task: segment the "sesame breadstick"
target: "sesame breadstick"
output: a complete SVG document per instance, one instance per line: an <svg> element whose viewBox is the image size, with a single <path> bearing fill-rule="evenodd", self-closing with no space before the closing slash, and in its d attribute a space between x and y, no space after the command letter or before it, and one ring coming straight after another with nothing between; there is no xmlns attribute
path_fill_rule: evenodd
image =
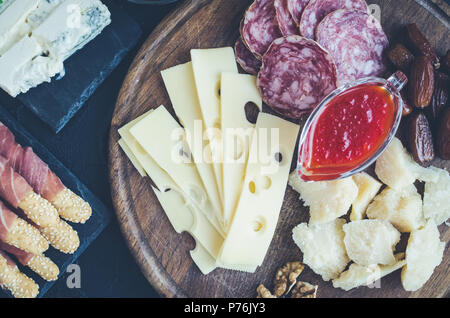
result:
<svg viewBox="0 0 450 318"><path fill-rule="evenodd" d="M55 224L58 218L58 212L50 203L39 195L35 193L31 187L24 178L20 175L9 165L8 160L1 156L0 157L0 197L10 204L13 208L19 208L23 210L29 219L30 219L39 226L49 226Z"/></svg>
<svg viewBox="0 0 450 318"><path fill-rule="evenodd" d="M52 199L50 201L56 208L62 218L74 223L85 223L90 217L92 213L92 210L89 204L80 197L67 188L61 191Z"/></svg>
<svg viewBox="0 0 450 318"><path fill-rule="evenodd" d="M80 243L79 239L78 234L70 225L60 218L56 225L54 225L45 228L43 227L40 228L41 233L49 242L54 248L64 253L73 254L78 248Z"/></svg>
<svg viewBox="0 0 450 318"><path fill-rule="evenodd" d="M4 253L0 251L0 284L5 288L9 290L15 298L34 298L38 295L39 291L39 287L34 281L34 280L25 275L26 274L21 273L16 264Z"/></svg>
<svg viewBox="0 0 450 318"><path fill-rule="evenodd" d="M0 155L5 157L9 162L13 169L23 176L33 189L37 193L54 205L62 218L75 223L85 223L90 217L92 212L90 205L80 197L68 189L59 178L33 151L30 147L23 147L16 142L13 134L7 127L0 122Z"/></svg>
<svg viewBox="0 0 450 318"><path fill-rule="evenodd" d="M49 258L42 254L35 255L31 253L29 253L3 242L0 242L0 249L10 254L14 255L21 264L28 267L44 279L48 281L55 281L58 277L59 273L59 269L57 265Z"/></svg>
<svg viewBox="0 0 450 318"><path fill-rule="evenodd" d="M0 200L0 241L7 243L13 246L30 253L37 254L42 253L48 249L49 245L45 238L41 234L37 228L20 218L8 208Z"/></svg>

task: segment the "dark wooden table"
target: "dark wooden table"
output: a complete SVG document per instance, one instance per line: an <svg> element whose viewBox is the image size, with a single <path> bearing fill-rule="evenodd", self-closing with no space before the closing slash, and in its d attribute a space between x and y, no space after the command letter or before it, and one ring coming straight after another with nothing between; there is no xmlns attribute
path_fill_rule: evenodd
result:
<svg viewBox="0 0 450 318"><path fill-rule="evenodd" d="M66 284L67 274L62 275L60 279L48 293L46 297L157 297L158 295L143 276L130 253L123 239L113 210L108 175L107 153L108 145L108 136L112 114L116 99L124 78L130 65L140 46L155 27L176 5L156 6L142 6L131 4L124 0L102 0L106 2L113 1L118 4L132 16L142 26L143 34L135 48L103 84L99 88L83 108L57 136L44 124L26 109L18 103L0 101L2 107L6 107L23 125L85 184L109 207L112 218L112 222L100 236L86 251L77 262L81 269L81 289L69 289ZM432 0L442 7L444 11L449 12L448 0Z"/></svg>

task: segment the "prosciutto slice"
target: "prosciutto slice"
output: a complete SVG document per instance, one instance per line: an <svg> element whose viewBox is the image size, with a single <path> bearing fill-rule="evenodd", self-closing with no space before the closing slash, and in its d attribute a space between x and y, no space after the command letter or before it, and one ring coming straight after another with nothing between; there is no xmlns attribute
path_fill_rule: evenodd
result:
<svg viewBox="0 0 450 318"><path fill-rule="evenodd" d="M3 242L0 242L0 249L11 254L15 256L20 263L25 266L27 265L29 261L33 258L34 254L27 252L8 244Z"/></svg>
<svg viewBox="0 0 450 318"><path fill-rule="evenodd" d="M5 125L0 122L0 155L7 159L8 164L25 179L33 189L37 193L49 201L66 188L61 181L37 155L33 152L32 148L28 147L24 148L16 142L13 134Z"/></svg>
<svg viewBox="0 0 450 318"><path fill-rule="evenodd" d="M4 241L6 240L11 227L13 223L17 218L18 216L9 209L0 201L0 241Z"/></svg>
<svg viewBox="0 0 450 318"><path fill-rule="evenodd" d="M9 164L8 159L0 155L0 197L2 198L12 206L16 209L18 207L20 202L24 199L26 195L34 191L24 178L15 171Z"/></svg>

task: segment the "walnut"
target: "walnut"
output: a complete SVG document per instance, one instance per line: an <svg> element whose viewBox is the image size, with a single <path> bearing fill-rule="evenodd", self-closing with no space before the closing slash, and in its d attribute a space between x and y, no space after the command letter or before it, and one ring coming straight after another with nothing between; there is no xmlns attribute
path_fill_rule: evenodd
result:
<svg viewBox="0 0 450 318"><path fill-rule="evenodd" d="M290 287L294 285L297 280L298 276L300 275L304 268L304 266L301 262L297 261L298 262L290 262L288 263L277 271L274 282L275 287L274 290L274 295L278 297L283 296L290 288Z"/></svg>
<svg viewBox="0 0 450 318"><path fill-rule="evenodd" d="M292 291L291 296L291 298L316 298L317 290L318 286L317 285L313 285L306 282L303 282L299 281L295 286Z"/></svg>
<svg viewBox="0 0 450 318"><path fill-rule="evenodd" d="M257 298L277 298L276 296L272 295L272 294L264 285L260 284L257 288L257 292L258 294Z"/></svg>

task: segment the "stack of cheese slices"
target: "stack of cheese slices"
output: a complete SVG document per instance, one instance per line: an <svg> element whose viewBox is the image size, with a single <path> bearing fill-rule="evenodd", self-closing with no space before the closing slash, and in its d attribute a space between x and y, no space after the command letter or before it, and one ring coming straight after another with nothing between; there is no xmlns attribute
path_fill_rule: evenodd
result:
<svg viewBox="0 0 450 318"><path fill-rule="evenodd" d="M98 35L111 22L109 9L99 0L4 0L0 5L0 87L13 97L45 82L50 82L52 77L57 74L64 75L64 61L75 52L83 47Z"/></svg>
<svg viewBox="0 0 450 318"><path fill-rule="evenodd" d="M196 239L196 249L190 252L193 260L205 275L218 267L253 272L262 264L274 234L286 188L293 154L299 130L298 126L275 116L260 112L255 124L248 121L245 110L247 104L252 101L261 111L262 103L253 75L239 74L232 47L191 51L191 62L173 67L162 72L162 77L174 109L182 128L164 106L153 109L119 129L120 139L119 144L142 176L148 175L156 186L154 191L175 230L179 233L187 231Z"/></svg>

